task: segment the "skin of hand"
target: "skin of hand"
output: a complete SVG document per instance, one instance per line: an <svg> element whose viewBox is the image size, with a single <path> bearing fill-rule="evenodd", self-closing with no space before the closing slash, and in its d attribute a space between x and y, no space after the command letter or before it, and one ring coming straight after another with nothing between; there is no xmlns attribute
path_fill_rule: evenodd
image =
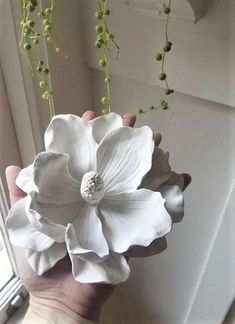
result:
<svg viewBox="0 0 235 324"><path fill-rule="evenodd" d="M115 289L115 285L101 284L84 284L76 282L72 276L70 260L68 256L61 260L50 270L41 276L39 276L31 269L26 260L23 249L16 248L16 257L20 276L24 285L30 293L30 306L25 318L24 323L55 323L59 324L65 323L72 324L77 323L81 324L90 323L99 323L101 318L104 303L108 299ZM10 195L11 205L27 195L15 185L15 180L18 174L21 169L16 166L9 166L6 170L6 176ZM123 125L133 127L137 117L127 114L123 116ZM86 111L82 117L87 120L91 120L97 116L93 111ZM184 191L191 181L191 177L187 174L183 174L185 184ZM161 141L161 135L157 132L154 136L155 144L159 145Z"/></svg>

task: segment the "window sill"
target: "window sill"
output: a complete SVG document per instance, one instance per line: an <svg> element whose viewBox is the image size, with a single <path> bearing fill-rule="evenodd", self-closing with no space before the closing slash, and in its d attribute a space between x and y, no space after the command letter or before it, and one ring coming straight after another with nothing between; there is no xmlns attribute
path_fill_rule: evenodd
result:
<svg viewBox="0 0 235 324"><path fill-rule="evenodd" d="M29 296L25 301L23 306L12 315L10 319L5 323L7 324L21 324L24 317L27 311L29 304Z"/></svg>

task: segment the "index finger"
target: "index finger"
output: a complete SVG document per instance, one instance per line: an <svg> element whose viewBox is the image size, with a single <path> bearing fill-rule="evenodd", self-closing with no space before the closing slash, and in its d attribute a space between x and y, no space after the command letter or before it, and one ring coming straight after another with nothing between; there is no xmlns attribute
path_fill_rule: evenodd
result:
<svg viewBox="0 0 235 324"><path fill-rule="evenodd" d="M18 175L21 170L21 168L17 166L8 166L5 171L8 188L10 196L10 200L12 205L22 198L24 198L26 195L27 194L18 187L17 186L15 182Z"/></svg>

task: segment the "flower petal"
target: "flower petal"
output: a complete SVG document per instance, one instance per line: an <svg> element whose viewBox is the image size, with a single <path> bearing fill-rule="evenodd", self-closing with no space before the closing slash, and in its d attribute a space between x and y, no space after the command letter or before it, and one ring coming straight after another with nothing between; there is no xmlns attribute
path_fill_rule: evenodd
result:
<svg viewBox="0 0 235 324"><path fill-rule="evenodd" d="M61 243L65 241L65 236L66 226L76 218L81 208L81 202L71 204L63 205L44 204L38 200L39 193L35 192L31 192L26 208L27 216L31 224L37 228L41 232L53 238L56 242Z"/></svg>
<svg viewBox="0 0 235 324"><path fill-rule="evenodd" d="M16 185L25 192L28 193L29 193L34 190L36 190L36 186L34 182L33 169L33 164L32 164L27 167L21 170L18 175L16 179Z"/></svg>
<svg viewBox="0 0 235 324"><path fill-rule="evenodd" d="M106 196L99 206L100 208L100 217L103 227L104 235L112 251L120 253L126 252L133 245L147 246L154 240L167 234L171 229L171 219L165 208L164 203L165 201L159 192L154 192L145 189L141 189L134 192L123 193L115 195L110 195Z"/></svg>
<svg viewBox="0 0 235 324"><path fill-rule="evenodd" d="M159 186L166 181L171 175L171 169L168 161L169 159L169 153L164 153L159 147L155 147L152 158L152 165L151 169L144 178L142 182L140 187L156 191Z"/></svg>
<svg viewBox="0 0 235 324"><path fill-rule="evenodd" d="M79 255L80 258L84 260L95 261L99 261L109 255L109 250L108 245L104 237L102 230L102 226L100 220L97 216L96 207L92 206L93 205L84 204L79 216L74 220L73 224L69 224L66 231L66 241L69 253L73 255Z"/></svg>
<svg viewBox="0 0 235 324"><path fill-rule="evenodd" d="M119 284L127 280L130 273L130 269L125 257L119 254L111 252L110 256L104 261L95 263L94 262L84 261L79 258L79 257L71 255L70 256L72 264L72 269L73 275L76 281L83 283L96 283L115 284Z"/></svg>
<svg viewBox="0 0 235 324"><path fill-rule="evenodd" d="M28 198L25 197L13 205L9 212L6 220L6 224L10 238L12 244L23 248L30 249L40 252L46 250L52 246L55 241L51 238L40 232L30 223L26 215L26 206Z"/></svg>
<svg viewBox="0 0 235 324"><path fill-rule="evenodd" d="M159 190L162 195L162 197L166 200L165 205L166 208L172 219L173 223L180 222L182 219L184 215L184 201L183 194L180 188L176 185L175 186L171 185L165 185L165 184L161 186L160 185Z"/></svg>
<svg viewBox="0 0 235 324"><path fill-rule="evenodd" d="M152 131L149 127L145 126L141 128L135 129L128 127L121 127L110 132L101 143L97 151L97 171L103 179L106 193L117 193L135 190L139 186L144 175L147 173L151 166L152 154L154 147L153 135Z"/></svg>
<svg viewBox="0 0 235 324"><path fill-rule="evenodd" d="M135 246L129 249L125 254L125 256L130 257L147 257L162 253L167 247L167 242L166 237L162 237L155 240L148 246L147 247Z"/></svg>
<svg viewBox="0 0 235 324"><path fill-rule="evenodd" d="M37 198L38 202L46 204L54 204L58 206L61 205L77 202L82 199L80 193L80 182L76 181L70 174L68 169L69 157L67 154L59 154L48 152L41 152L36 158L34 162L34 181L37 187L38 194Z"/></svg>
<svg viewBox="0 0 235 324"><path fill-rule="evenodd" d="M111 131L115 129L123 126L123 124L121 116L117 114L112 112L112 113L98 117L90 121L90 122L92 126L93 134L94 138L98 144L102 141L105 136Z"/></svg>
<svg viewBox="0 0 235 324"><path fill-rule="evenodd" d="M57 115L53 118L46 131L45 136L45 143L46 151L64 154L68 154L70 156L69 165L69 169L72 176L76 179L80 181L84 173L93 169L95 165L95 157L97 145L92 135L92 128L91 124L87 121L77 116L67 114L69 115Z"/></svg>
<svg viewBox="0 0 235 324"><path fill-rule="evenodd" d="M66 229L65 227L59 224L54 224L56 223L51 222L46 218L41 216L36 210L34 210L29 207L27 214L27 217L31 225L35 227L37 230L53 239L55 241L59 243L65 242L65 237L64 239Z"/></svg>
<svg viewBox="0 0 235 324"><path fill-rule="evenodd" d="M42 275L43 274L54 266L58 261L62 259L66 256L67 252L65 245L66 244L60 243L54 243L48 250L41 252L36 252L32 250L26 250L25 252L26 258L28 262L31 267L38 275Z"/></svg>

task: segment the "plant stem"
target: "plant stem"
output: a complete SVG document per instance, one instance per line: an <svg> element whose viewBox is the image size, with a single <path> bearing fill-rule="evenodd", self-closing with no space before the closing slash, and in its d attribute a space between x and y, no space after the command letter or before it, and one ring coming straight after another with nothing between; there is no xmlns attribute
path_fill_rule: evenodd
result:
<svg viewBox="0 0 235 324"><path fill-rule="evenodd" d="M22 12L23 18L21 22L22 27L21 32L20 42L19 43L20 49L24 55L33 75L35 74L38 80L40 86L43 90L42 98L48 102L50 119L55 115L55 112L53 102L53 90L49 87L48 76L49 72L50 72L48 68L44 66L44 60L40 60L37 56L37 44L43 39L52 45L57 53L63 57L68 58L62 54L60 50L56 45L51 34L52 24L52 20L54 9L55 0L51 0L50 7L44 9L39 7L36 1L34 5L34 3L28 0L23 0L23 5ZM40 22L43 32L36 33L34 29L35 27L34 15L31 16L32 12L33 14L37 13L39 17L39 22L36 26L40 27Z"/></svg>

